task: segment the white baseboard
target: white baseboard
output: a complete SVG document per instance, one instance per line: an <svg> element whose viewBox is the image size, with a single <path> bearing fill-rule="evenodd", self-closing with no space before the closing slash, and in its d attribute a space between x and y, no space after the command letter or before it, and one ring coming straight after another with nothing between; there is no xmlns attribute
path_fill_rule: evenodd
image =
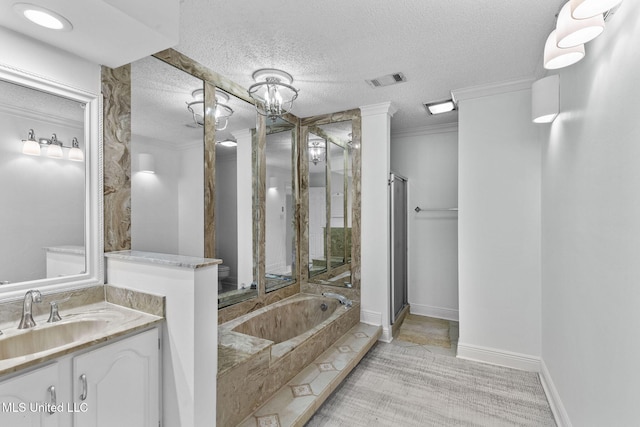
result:
<svg viewBox="0 0 640 427"><path fill-rule="evenodd" d="M392 330L390 325L386 326L382 325L382 313L365 310L361 310L360 321L363 323L372 325L377 326L382 326L383 327L381 336L380 336L379 340L388 343L392 342Z"/></svg>
<svg viewBox="0 0 640 427"><path fill-rule="evenodd" d="M444 308L432 306L417 304L410 302L410 313L418 315L442 319L453 321L459 321L459 311L455 309Z"/></svg>
<svg viewBox="0 0 640 427"><path fill-rule="evenodd" d="M457 358L482 362L532 372L540 372L541 365L539 357L491 348L467 344L459 342L457 349Z"/></svg>
<svg viewBox="0 0 640 427"><path fill-rule="evenodd" d="M558 392L552 380L551 376L543 359L542 358L541 363L540 379L548 401L558 427L572 427L572 424L561 400Z"/></svg>

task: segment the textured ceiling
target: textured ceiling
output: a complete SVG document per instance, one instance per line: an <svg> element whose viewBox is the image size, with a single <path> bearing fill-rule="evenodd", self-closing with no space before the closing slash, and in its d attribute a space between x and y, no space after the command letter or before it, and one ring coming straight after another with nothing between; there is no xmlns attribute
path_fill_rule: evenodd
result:
<svg viewBox="0 0 640 427"><path fill-rule="evenodd" d="M307 0L237 1L186 0L181 3L180 41L176 49L247 88L252 83L251 74L256 69L270 67L286 70L294 76L294 86L301 90L292 112L301 118L389 101L399 109L392 121L392 132L457 121L457 112L434 116L427 116L421 103L450 98L450 90L533 77L539 74L543 45L555 22L555 15L564 0L465 0L443 1L407 0L396 1L364 0L311 2ZM364 80L402 71L409 81L397 85L372 89Z"/></svg>

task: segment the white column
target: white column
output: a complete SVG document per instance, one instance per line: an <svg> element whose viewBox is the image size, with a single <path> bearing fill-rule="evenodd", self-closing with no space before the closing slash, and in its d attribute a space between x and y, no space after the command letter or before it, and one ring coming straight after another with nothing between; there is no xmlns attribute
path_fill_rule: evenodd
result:
<svg viewBox="0 0 640 427"><path fill-rule="evenodd" d="M237 142L237 246L238 253L237 264L238 288L249 287L253 280L253 237L252 202L253 198L252 179L252 129L244 129L232 133Z"/></svg>
<svg viewBox="0 0 640 427"><path fill-rule="evenodd" d="M390 169L390 120L396 109L389 102L361 107L362 128L361 223L361 289L361 320L365 323L383 326L382 341L391 341L390 312L390 247L389 243L390 211L388 185Z"/></svg>

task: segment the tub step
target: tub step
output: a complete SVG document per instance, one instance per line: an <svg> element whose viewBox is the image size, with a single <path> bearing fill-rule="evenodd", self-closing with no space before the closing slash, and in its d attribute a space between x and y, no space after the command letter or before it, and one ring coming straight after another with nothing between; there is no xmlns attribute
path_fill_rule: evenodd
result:
<svg viewBox="0 0 640 427"><path fill-rule="evenodd" d="M238 425L242 427L271 426L278 427L303 426L366 354L381 335L382 327L359 323L340 338L327 350L277 392L259 408Z"/></svg>

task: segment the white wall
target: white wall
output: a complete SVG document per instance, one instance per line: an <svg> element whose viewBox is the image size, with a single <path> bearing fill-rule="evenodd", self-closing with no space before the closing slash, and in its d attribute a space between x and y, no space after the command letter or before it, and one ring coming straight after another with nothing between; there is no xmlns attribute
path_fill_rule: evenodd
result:
<svg viewBox="0 0 640 427"><path fill-rule="evenodd" d="M389 205L388 183L390 168L390 120L396 109L389 103L384 103L361 107L362 148L361 201L361 322L383 326L382 340L388 341L392 340L390 326L390 256L389 233L390 210Z"/></svg>
<svg viewBox="0 0 640 427"><path fill-rule="evenodd" d="M391 135L391 171L408 178L408 298L411 308L411 313L452 320L458 320L458 218L456 212L414 212L415 207L428 208L441 208L458 207L458 139L457 124L444 127L435 127L418 133Z"/></svg>
<svg viewBox="0 0 640 427"><path fill-rule="evenodd" d="M640 320L640 171L640 56L637 49L640 36L640 3L627 1L607 24L605 32L597 39L587 45L587 54L583 61L560 72L561 112L551 126L544 126L542 200L543 237L542 242L543 279L542 296L542 354L548 377L572 424L576 426L637 425L640 418L638 399L640 344L636 334Z"/></svg>
<svg viewBox="0 0 640 427"><path fill-rule="evenodd" d="M253 198L252 159L252 130L248 129L233 132L238 144L236 148L237 160L237 236L238 245L237 268L238 288L249 287L253 281Z"/></svg>
<svg viewBox="0 0 640 427"><path fill-rule="evenodd" d="M2 55L0 63L44 77L57 82L95 94L99 94L101 90L101 66L90 62L67 52L19 34L0 26L0 51Z"/></svg>
<svg viewBox="0 0 640 427"><path fill-rule="evenodd" d="M178 253L182 255L200 257L204 256L204 152L202 144L193 144L181 149L181 169L179 174L178 195L178 221L179 225L178 240Z"/></svg>
<svg viewBox="0 0 640 427"><path fill-rule="evenodd" d="M132 134L131 146L131 248L136 250L174 254L179 253L178 234L179 225L178 220L178 177L180 173L180 162L176 162L177 153L172 147L144 136ZM140 153L147 153L153 155L155 162L155 174L139 172L138 159Z"/></svg>
<svg viewBox="0 0 640 427"><path fill-rule="evenodd" d="M540 296L541 266L540 243L541 224L540 203L540 152L539 129L531 122L530 89L507 92L459 100L459 299L460 321L459 356L533 370L539 369L540 343Z"/></svg>
<svg viewBox="0 0 640 427"><path fill-rule="evenodd" d="M204 249L204 211L202 195L204 182L203 177L203 152L200 144L184 147L177 147L164 142L133 134L131 148L132 161L131 198L131 231L132 249L136 250L192 256L202 256ZM139 172L138 157L139 153L149 153L155 157L155 174Z"/></svg>
<svg viewBox="0 0 640 427"><path fill-rule="evenodd" d="M237 210L237 160L235 154L226 154L226 157L216 155L216 202L215 206L216 214L216 258L222 259L224 264L230 267L229 278L237 278L238 246L237 223L238 219Z"/></svg>
<svg viewBox="0 0 640 427"><path fill-rule="evenodd" d="M266 234L265 239L265 265L267 273L282 274L289 272L291 268L291 262L292 254L287 252L287 227L291 228L291 224L287 222L287 217L286 212L287 208L286 199L287 191L286 187L290 186L291 178L291 171L280 168L267 166L266 178L267 184L265 207ZM270 188L270 177L275 177L278 183L277 187Z"/></svg>

